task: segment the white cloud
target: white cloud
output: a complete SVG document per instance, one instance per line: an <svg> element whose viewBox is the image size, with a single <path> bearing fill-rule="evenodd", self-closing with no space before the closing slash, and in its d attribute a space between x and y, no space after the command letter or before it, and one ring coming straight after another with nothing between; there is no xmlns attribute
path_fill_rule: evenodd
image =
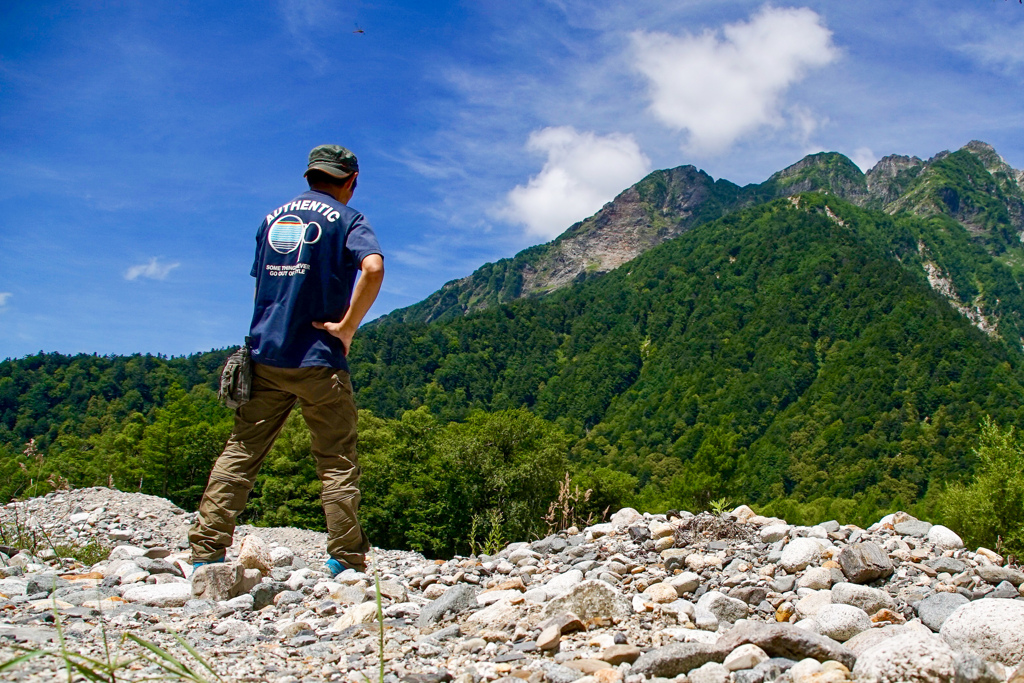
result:
<svg viewBox="0 0 1024 683"><path fill-rule="evenodd" d="M854 151L850 158L865 174L869 170L876 164L879 158L869 147L860 147Z"/></svg>
<svg viewBox="0 0 1024 683"><path fill-rule="evenodd" d="M724 151L737 139L765 125L782 126L785 120L782 113L783 97L790 86L803 79L810 69L824 66L835 60L839 51L833 44L831 31L824 26L819 15L807 8L794 9L765 6L747 21L727 25L720 31L706 31L700 35L637 31L633 33L634 67L647 78L651 112L666 126L688 132L687 147L694 152L711 153ZM799 131L806 134L809 129L807 110L795 109L795 123Z"/></svg>
<svg viewBox="0 0 1024 683"><path fill-rule="evenodd" d="M0 310L6 307L7 303L13 295L11 292L0 292Z"/></svg>
<svg viewBox="0 0 1024 683"><path fill-rule="evenodd" d="M144 277L157 280L165 280L172 270L180 266L178 262L167 264L160 263L158 257L152 257L148 263L132 266L125 272L124 276L126 280L133 281L140 277Z"/></svg>
<svg viewBox="0 0 1024 683"><path fill-rule="evenodd" d="M1008 75L1019 73L1020 67L1024 65L1024 53L1020 50L1021 41L1024 36L1024 24L1019 17L1019 11L1008 17L1000 17L1001 21L993 21L992 16L987 14L980 18L977 13L961 13L944 19L942 26L938 28L943 38L980 65Z"/></svg>
<svg viewBox="0 0 1024 683"><path fill-rule="evenodd" d="M323 72L331 62L327 55L337 53L329 49L325 51L325 47L330 48L332 42L323 40L324 36L330 36L336 41L342 38L339 13L335 4L325 0L279 0L279 7L293 45L308 63L319 73Z"/></svg>
<svg viewBox="0 0 1024 683"><path fill-rule="evenodd" d="M614 133L603 137L591 132L579 132L570 126L542 128L530 134L526 147L529 151L548 155L543 168L524 185L518 185L508 193L506 206L500 211L500 215L524 226L528 235L551 239L578 221L590 216L623 190L643 177L651 169L650 161L642 152L633 136Z"/></svg>

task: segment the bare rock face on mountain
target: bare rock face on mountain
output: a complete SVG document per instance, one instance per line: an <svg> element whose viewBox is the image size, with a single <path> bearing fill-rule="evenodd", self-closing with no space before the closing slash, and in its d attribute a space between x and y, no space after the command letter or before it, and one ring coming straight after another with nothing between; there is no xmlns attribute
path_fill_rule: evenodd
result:
<svg viewBox="0 0 1024 683"><path fill-rule="evenodd" d="M685 231L696 222L708 201L715 197L715 183L711 177L691 165L654 173L642 182L626 190L592 217L570 228L552 244L546 258L535 265L524 267L522 297L553 291L589 275L608 272L624 264L650 248Z"/></svg>
<svg viewBox="0 0 1024 683"><path fill-rule="evenodd" d="M812 191L824 191L841 197L855 204L864 204L868 197L868 190L864 175L856 165L843 155L835 153L818 153L807 157L781 171L774 174L761 186L752 186L772 189L776 197L784 197Z"/></svg>
<svg viewBox="0 0 1024 683"><path fill-rule="evenodd" d="M735 200L740 187L723 180L716 181L692 165L654 172L640 182L624 191L590 218L575 224L552 242L527 249L514 257L485 265L466 278L450 282L419 304L393 312L383 319L388 321L428 322L450 318L523 297L545 294L586 278L613 270L651 248L686 231L697 224L720 217Z"/></svg>
<svg viewBox="0 0 1024 683"><path fill-rule="evenodd" d="M866 174L866 183L869 195L881 206L887 205L899 198L918 174L923 166L923 161L917 157L897 155L889 155L879 160Z"/></svg>

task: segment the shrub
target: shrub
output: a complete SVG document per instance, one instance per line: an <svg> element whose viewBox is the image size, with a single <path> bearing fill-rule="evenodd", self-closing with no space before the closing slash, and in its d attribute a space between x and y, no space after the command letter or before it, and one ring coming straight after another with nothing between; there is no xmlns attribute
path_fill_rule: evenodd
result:
<svg viewBox="0 0 1024 683"><path fill-rule="evenodd" d="M1002 429L987 417L983 420L977 447L972 451L978 460L975 478L968 484L951 484L942 497L941 508L944 522L959 533L968 546L980 545L1005 550L1019 557L1024 556L1024 439L1012 427Z"/></svg>

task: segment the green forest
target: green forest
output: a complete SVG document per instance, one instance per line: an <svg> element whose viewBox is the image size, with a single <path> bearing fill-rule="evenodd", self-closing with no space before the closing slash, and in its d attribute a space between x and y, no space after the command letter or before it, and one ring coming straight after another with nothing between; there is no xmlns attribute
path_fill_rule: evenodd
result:
<svg viewBox="0 0 1024 683"><path fill-rule="evenodd" d="M450 310L428 324L420 315L392 316L360 329L350 355L360 426L364 523L375 544L445 556L493 548L630 505L653 512L748 503L760 512L803 524L832 519L865 525L898 508L950 524L972 542L995 544L998 536L1024 547L1024 509L1012 486L1020 483L1024 446L1015 429L1024 417L1023 251L1013 222L1024 206L1005 173L986 170L986 147L947 154L868 186L856 167L838 154L813 155L760 185L743 188L719 180L689 229L613 271L539 297L516 298L500 268L490 272L488 307L465 316ZM218 373L231 348L183 357L42 354L0 362L0 501L39 495L57 487L102 485L163 496L190 510L196 507L210 468L231 429L232 414L215 398ZM267 525L324 526L308 432L297 410L265 463L243 521ZM651 206L674 206L668 172L655 172L635 187Z"/></svg>

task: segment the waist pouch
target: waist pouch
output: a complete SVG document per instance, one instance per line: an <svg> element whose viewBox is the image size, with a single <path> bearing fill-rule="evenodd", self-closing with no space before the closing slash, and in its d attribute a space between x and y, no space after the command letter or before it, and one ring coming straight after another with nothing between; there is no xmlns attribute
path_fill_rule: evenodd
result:
<svg viewBox="0 0 1024 683"><path fill-rule="evenodd" d="M252 383L252 365L250 347L250 338L246 337L245 342L242 347L228 357L222 370L218 395L220 399L228 408L235 409L247 403L250 399Z"/></svg>

